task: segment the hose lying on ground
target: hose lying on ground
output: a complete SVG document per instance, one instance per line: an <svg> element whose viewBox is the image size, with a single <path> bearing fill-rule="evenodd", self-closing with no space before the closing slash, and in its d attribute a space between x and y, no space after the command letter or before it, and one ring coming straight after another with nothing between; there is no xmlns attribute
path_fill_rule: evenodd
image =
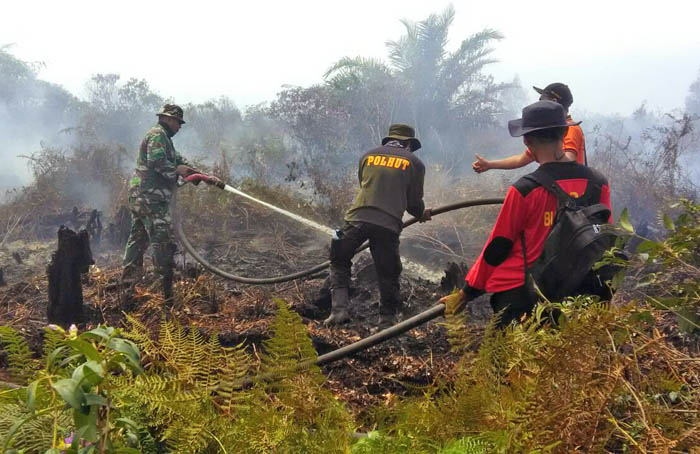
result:
<svg viewBox="0 0 700 454"><path fill-rule="evenodd" d="M299 363L290 370L276 373L245 378L238 382L231 384L233 389L248 388L257 382L273 380L282 373L302 370L315 364L319 366L330 363L364 350L390 339L398 336L418 326L444 314L445 305L440 303L423 312L382 331L346 346L320 356L314 361ZM253 284L267 284L280 283L315 274L321 271L330 265L330 261L324 262L312 268L295 273L271 278L252 278L234 275L220 269L209 262L196 251L185 234L182 225L181 218L177 210L176 198L177 190L173 198L173 216L176 235L187 251L206 269L217 275L237 282ZM504 198L489 198L463 201L431 209L431 215L433 216L468 207L503 204ZM418 218L411 218L403 224L404 228L418 222ZM356 250L356 254L369 246L367 242Z"/></svg>
<svg viewBox="0 0 700 454"><path fill-rule="evenodd" d="M330 261L324 262L309 269L286 275L268 278L254 278L235 275L227 272L217 267L208 261L200 254L195 249L190 242L184 231L181 218L177 209L176 196L177 198L177 191L174 192L172 209L175 234L184 247L186 251L206 269L220 277L242 283L253 284L272 284L285 282L315 274L325 269L330 265ZM451 204L431 209L431 215L437 215L464 208L478 206L502 204L504 199L500 198L491 198L487 199L482 199L470 200ZM418 218L411 218L403 224L404 228L418 222ZM369 247L367 242L357 249L357 253Z"/></svg>
<svg viewBox="0 0 700 454"><path fill-rule="evenodd" d="M284 374L303 370L313 365L321 366L338 360L364 350L398 336L412 329L444 314L446 304L440 303L427 310L397 324L377 333L353 343L320 356L314 361L309 361L300 363L289 369L271 374L258 375L253 377L245 378L238 382L232 385L232 389L238 389L249 388L254 384L260 382L272 381Z"/></svg>

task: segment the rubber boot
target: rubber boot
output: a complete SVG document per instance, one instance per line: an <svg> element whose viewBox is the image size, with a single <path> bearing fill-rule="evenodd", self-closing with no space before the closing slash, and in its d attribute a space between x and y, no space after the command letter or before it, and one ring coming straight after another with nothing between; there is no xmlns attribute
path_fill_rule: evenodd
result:
<svg viewBox="0 0 700 454"><path fill-rule="evenodd" d="M330 316L323 322L325 326L340 325L348 322L350 319L348 311L349 303L349 299L348 288L331 289L332 308Z"/></svg>
<svg viewBox="0 0 700 454"><path fill-rule="evenodd" d="M143 268L135 265L124 267L121 277L121 281L122 285L127 286L132 286L142 280L144 273Z"/></svg>
<svg viewBox="0 0 700 454"><path fill-rule="evenodd" d="M171 307L173 303L173 279L174 277L172 269L171 271L165 273L161 279L163 294L164 301L166 306Z"/></svg>
<svg viewBox="0 0 700 454"><path fill-rule="evenodd" d="M379 332L389 328L399 323L398 315L394 314L380 314L378 326L370 329L370 334L375 334Z"/></svg>

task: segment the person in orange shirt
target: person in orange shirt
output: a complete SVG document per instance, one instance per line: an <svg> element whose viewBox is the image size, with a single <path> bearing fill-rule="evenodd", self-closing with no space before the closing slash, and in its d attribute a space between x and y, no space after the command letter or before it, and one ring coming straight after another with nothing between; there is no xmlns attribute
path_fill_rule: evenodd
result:
<svg viewBox="0 0 700 454"><path fill-rule="evenodd" d="M544 89L533 87L540 95L540 101L553 101L563 106L567 116L567 120L570 125L563 141L564 157L572 161L576 161L580 164L587 165L584 136L582 130L578 124L570 124L574 123L570 115L568 115L568 110L573 102L573 97L568 86L562 83L556 83L548 84ZM535 157L528 148L523 153L498 160L488 160L476 153L476 160L472 165L474 171L480 173L492 169L514 169L522 167L534 161Z"/></svg>

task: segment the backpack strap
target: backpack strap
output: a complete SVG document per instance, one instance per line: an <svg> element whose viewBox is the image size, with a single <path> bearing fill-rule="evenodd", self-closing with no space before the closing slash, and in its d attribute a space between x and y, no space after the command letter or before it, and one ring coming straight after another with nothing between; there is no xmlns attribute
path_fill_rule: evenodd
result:
<svg viewBox="0 0 700 454"><path fill-rule="evenodd" d="M525 178L535 182L557 197L556 198L558 203L558 208L566 207L571 209L575 208L577 204L575 200L563 190L556 180L541 167L537 171L524 177Z"/></svg>
<svg viewBox="0 0 700 454"><path fill-rule="evenodd" d="M527 255L526 252L525 233L524 229L521 233L521 241L522 251L524 262L524 285L527 285L528 277Z"/></svg>
<svg viewBox="0 0 700 454"><path fill-rule="evenodd" d="M591 205L599 203L600 201L602 190L602 186L590 179L585 192L578 200L582 201L586 205Z"/></svg>

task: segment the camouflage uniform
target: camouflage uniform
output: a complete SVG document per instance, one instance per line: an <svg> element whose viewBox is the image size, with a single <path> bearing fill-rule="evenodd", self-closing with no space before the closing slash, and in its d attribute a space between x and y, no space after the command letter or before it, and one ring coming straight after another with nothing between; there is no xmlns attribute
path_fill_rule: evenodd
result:
<svg viewBox="0 0 700 454"><path fill-rule="evenodd" d="M165 286L167 281L172 282L175 246L173 239L169 206L177 181L176 166L181 165L189 165L185 159L175 151L171 138L171 134L166 125L159 123L148 131L141 144L134 175L129 184L129 203L132 219L131 229L124 256L124 279L133 278L142 273L143 263L143 256L150 242L153 249L155 271L163 280Z"/></svg>

